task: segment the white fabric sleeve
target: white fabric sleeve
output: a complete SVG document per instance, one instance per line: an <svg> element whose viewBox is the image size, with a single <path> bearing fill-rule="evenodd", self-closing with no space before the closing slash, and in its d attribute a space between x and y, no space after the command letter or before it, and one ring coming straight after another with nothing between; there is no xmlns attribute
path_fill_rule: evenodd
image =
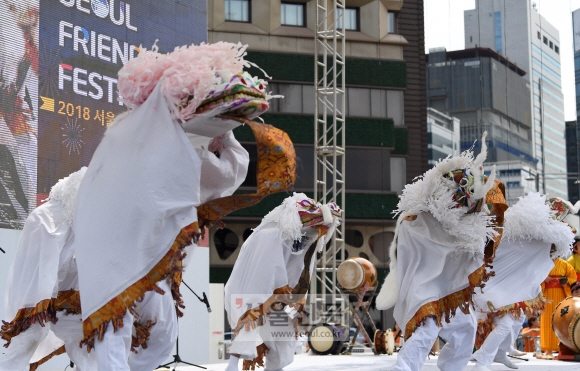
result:
<svg viewBox="0 0 580 371"><path fill-rule="evenodd" d="M279 235L279 231L275 224L271 223L256 229L243 245L236 261L229 279L224 288L225 300L224 306L228 314L228 319L233 329L236 325L239 319L247 310L257 307L271 297L275 289L288 285L287 262L286 257L284 245Z"/></svg>
<svg viewBox="0 0 580 371"><path fill-rule="evenodd" d="M72 231L68 224L62 222L62 208L58 203L48 202L37 208L31 213L26 222L20 238L15 256L8 273L4 302L5 315L9 322L13 320L19 309L34 307L41 301L52 298L57 291L59 264L59 258L68 238Z"/></svg>
<svg viewBox="0 0 580 371"><path fill-rule="evenodd" d="M211 200L232 195L238 187L242 184L246 177L249 163L249 154L234 137L233 133L230 131L223 136L222 143L223 147L219 158L214 154L207 150L197 149L196 150L202 162L200 186L201 195L200 200L202 204Z"/></svg>

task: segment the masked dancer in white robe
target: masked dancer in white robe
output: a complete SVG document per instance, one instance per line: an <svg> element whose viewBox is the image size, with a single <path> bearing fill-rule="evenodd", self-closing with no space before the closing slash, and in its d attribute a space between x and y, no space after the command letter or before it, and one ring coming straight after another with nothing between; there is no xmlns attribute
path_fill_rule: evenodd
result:
<svg viewBox="0 0 580 371"><path fill-rule="evenodd" d="M512 368L519 368L506 356L515 340L513 330L515 322L521 324L524 315L531 316L538 312L543 311L546 300L542 294L540 286L554 266L553 259L566 256L570 253L571 247L574 240L574 234L568 224L559 220L556 216L556 211L551 209L544 195L531 193L524 197L520 197L519 201L505 212L505 221L502 240L496 251L493 267L495 275L489 278L484 289L476 289L474 300L480 321L478 333L477 351L472 355L476 362L473 371L489 371L489 367L494 360Z"/></svg>
<svg viewBox="0 0 580 371"><path fill-rule="evenodd" d="M29 370L31 362L36 367L54 355L63 353L65 349L69 357L81 371L96 370L96 361L85 351L80 349L78 345L83 336L82 331L76 267L74 257L72 223L77 190L86 171L86 167L59 181L51 190L48 201L34 210L26 221L14 260L9 271L4 303L6 315L14 320L4 322L0 333L3 339L7 341L5 354L0 360L0 371L20 371Z"/></svg>
<svg viewBox="0 0 580 371"><path fill-rule="evenodd" d="M493 228L493 220L485 203L486 194L494 185L494 168L489 179L484 176L483 165L487 153L484 134L481 153L475 159L470 149L459 156L449 157L439 162L414 183L406 186L400 198L397 211L401 214L397 222L395 237L390 249L391 269L376 300L377 308L383 310L395 305L394 316L404 333L405 343L399 353L394 371L419 371L439 335L448 341L438 360L438 367L445 371L460 371L468 364L476 329L476 321L469 309L473 287L481 285L487 276L484 270L484 246L497 234Z"/></svg>
<svg viewBox="0 0 580 371"><path fill-rule="evenodd" d="M268 107L264 81L253 78L241 70L250 64L243 59L246 46L239 44L218 43L178 48L172 53L142 52L120 69L118 86L120 95L131 111L109 130L94 154L78 194L74 226L84 337L82 343L89 350L95 349L99 370L130 370L131 324L141 320L138 302L151 291L164 295L169 289L179 304L179 293L165 281L181 270L185 247L191 245L199 235L196 207L200 205L203 196L200 184L204 165L184 131L202 126L212 130L211 118L220 114L241 117L256 117ZM172 325L158 326L159 331L166 331L159 338L174 338ZM172 314L156 313L158 321L161 317L174 324ZM151 306L155 310L168 307L158 303ZM151 360L162 356L152 355Z"/></svg>
<svg viewBox="0 0 580 371"><path fill-rule="evenodd" d="M321 205L300 192L286 198L282 204L270 212L243 245L225 289L225 307L235 336L230 349L230 361L226 371L238 370L239 357L244 360L243 369L248 370L258 366L264 366L263 360L265 354L265 369L270 371L279 370L293 362L296 339L296 324L301 318L307 292L316 259L315 254L323 248L341 219L341 210L335 203ZM282 333L287 334L283 336L275 335Z"/></svg>

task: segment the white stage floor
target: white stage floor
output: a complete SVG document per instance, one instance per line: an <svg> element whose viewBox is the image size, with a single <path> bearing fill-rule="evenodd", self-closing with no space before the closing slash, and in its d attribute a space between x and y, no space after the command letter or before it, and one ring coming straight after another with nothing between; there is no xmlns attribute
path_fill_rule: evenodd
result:
<svg viewBox="0 0 580 371"><path fill-rule="evenodd" d="M377 356L370 354L362 354L347 356L315 356L302 354L295 357L294 363L284 369L284 371L310 370L327 371L387 371L391 370L396 361L397 355L389 356L385 355ZM525 361L516 359L511 359L519 366L519 370L526 371L557 371L580 370L580 363L540 360L536 360L530 353L528 356L529 361ZM440 370L436 367L437 357L432 357L425 362L422 371L436 371ZM210 371L224 371L227 363L225 363L203 365ZM495 371L504 370L512 370L499 363L494 363L489 369ZM192 367L178 367L177 369L181 371L198 371L202 369ZM470 362L464 371L470 371L475 363ZM256 370L264 370L260 368Z"/></svg>

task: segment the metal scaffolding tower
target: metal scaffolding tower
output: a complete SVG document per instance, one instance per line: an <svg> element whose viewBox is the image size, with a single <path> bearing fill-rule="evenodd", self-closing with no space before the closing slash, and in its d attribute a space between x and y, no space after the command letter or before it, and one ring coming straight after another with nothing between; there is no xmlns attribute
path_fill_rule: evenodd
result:
<svg viewBox="0 0 580 371"><path fill-rule="evenodd" d="M314 195L315 200L324 203L335 201L342 209L344 218L345 198L345 89L345 0L316 0L315 69L315 106L314 129L315 134ZM347 312L347 305L343 300L337 285L336 273L339 264L343 261L345 256L344 233L344 223L336 230L329 247L324 249L317 263L316 278L312 283L310 292L317 298L316 308L311 311L313 322L326 321L348 323L336 318L337 313L343 319Z"/></svg>

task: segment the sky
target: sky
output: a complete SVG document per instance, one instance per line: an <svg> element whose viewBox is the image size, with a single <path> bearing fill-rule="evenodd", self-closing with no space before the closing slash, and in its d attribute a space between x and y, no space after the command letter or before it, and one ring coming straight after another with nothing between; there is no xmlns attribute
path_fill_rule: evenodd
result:
<svg viewBox="0 0 580 371"><path fill-rule="evenodd" d="M571 12L580 8L580 0L529 0L536 3L539 13L559 31L560 46L562 86L564 98L565 121L576 120L575 83L573 53L572 26ZM424 0L425 24L425 52L428 53L429 48L444 46L448 51L464 49L464 10L475 9L475 0Z"/></svg>

